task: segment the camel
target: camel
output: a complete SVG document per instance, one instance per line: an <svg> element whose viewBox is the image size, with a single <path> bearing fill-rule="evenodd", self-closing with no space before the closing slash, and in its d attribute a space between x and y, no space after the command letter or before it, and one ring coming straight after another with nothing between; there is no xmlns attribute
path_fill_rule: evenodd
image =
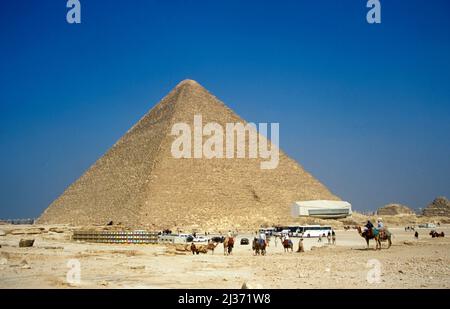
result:
<svg viewBox="0 0 450 309"><path fill-rule="evenodd" d="M432 238L439 237L445 237L445 236L444 232L438 233L439 232L432 230L434 231L430 231L429 235L433 236L432 237Z"/></svg>
<svg viewBox="0 0 450 309"><path fill-rule="evenodd" d="M261 242L256 238L255 237L252 244L252 248L255 252L255 255L265 255L266 253L266 244L263 240L263 242Z"/></svg>
<svg viewBox="0 0 450 309"><path fill-rule="evenodd" d="M205 253L207 252L200 251L200 247L197 247L193 242L190 247L190 249L193 255L197 254L197 256L200 252Z"/></svg>
<svg viewBox="0 0 450 309"><path fill-rule="evenodd" d="M212 243L212 242L205 245L197 244L197 245L193 243L191 244L190 248L192 252L192 254L197 254L197 256L200 253L206 254L210 249L212 252L212 254L214 254L214 250L217 245L217 243Z"/></svg>
<svg viewBox="0 0 450 309"><path fill-rule="evenodd" d="M383 232L383 230L380 230L378 234L374 236L373 230L374 229L362 232L362 230L360 226L357 227L357 228L359 235L365 239L367 243L367 250L369 247L369 241L370 239L374 239L376 243L376 250L380 249L381 251L381 242L387 240L388 242L388 250L392 244L391 239L391 234L386 228Z"/></svg>
<svg viewBox="0 0 450 309"><path fill-rule="evenodd" d="M234 244L234 238L232 237L226 237L223 243L224 249L224 255L229 255L233 252L232 251Z"/></svg>
<svg viewBox="0 0 450 309"><path fill-rule="evenodd" d="M212 254L214 254L214 249L217 247L218 243L214 242L210 242L209 244L208 242L207 249L212 251Z"/></svg>
<svg viewBox="0 0 450 309"><path fill-rule="evenodd" d="M288 252L290 248L291 252L293 252L293 242L289 239L284 239L282 243L284 248L284 252Z"/></svg>

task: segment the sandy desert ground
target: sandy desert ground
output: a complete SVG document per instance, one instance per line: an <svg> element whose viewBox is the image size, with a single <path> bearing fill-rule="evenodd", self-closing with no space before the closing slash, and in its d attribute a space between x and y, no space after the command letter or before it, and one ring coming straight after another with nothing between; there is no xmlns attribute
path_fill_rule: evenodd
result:
<svg viewBox="0 0 450 309"><path fill-rule="evenodd" d="M337 245L328 245L326 239L320 244L316 239L305 239L306 252L302 253L291 252L285 253L281 245L271 242L266 256L253 256L251 246L236 245L231 256L223 256L223 248L220 244L213 253L193 256L190 252L178 252L174 248L160 245L118 245L82 243L71 241L69 232L61 233L50 232L37 235L12 235L0 236L0 288L241 288L245 281L250 286L264 288L450 288L450 225L437 229L446 233L446 238L430 238L428 229L419 229L419 240L415 240L412 232L405 232L403 228L389 228L393 234L393 245L389 250L383 242L384 249L377 251L373 249L375 244L371 242L371 249L366 250L365 240L354 230L344 231L337 231ZM69 284L66 279L69 269L67 262L72 259L77 259L81 266L81 284ZM35 246L28 248L19 248L18 243L21 238L35 238ZM2 226L2 231L18 227ZM379 281L375 273L379 266ZM251 235L238 235L238 239ZM297 248L297 238L293 248Z"/></svg>

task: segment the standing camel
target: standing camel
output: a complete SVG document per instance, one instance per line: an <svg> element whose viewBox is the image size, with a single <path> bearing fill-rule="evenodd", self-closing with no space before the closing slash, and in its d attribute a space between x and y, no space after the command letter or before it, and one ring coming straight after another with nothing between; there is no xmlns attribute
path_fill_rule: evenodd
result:
<svg viewBox="0 0 450 309"><path fill-rule="evenodd" d="M381 250L381 242L387 240L388 242L388 250L392 244L391 239L391 234L386 228L384 231L380 230L376 233L373 232L373 229L362 232L361 226L357 226L357 228L359 235L365 239L367 244L367 248L369 248L369 241L370 239L374 239L376 243L376 250Z"/></svg>
<svg viewBox="0 0 450 309"><path fill-rule="evenodd" d="M254 238L252 245L252 247L253 251L254 249L255 255L265 255L266 253L266 242L264 241L262 241L256 238Z"/></svg>
<svg viewBox="0 0 450 309"><path fill-rule="evenodd" d="M229 255L233 252L232 251L234 244L234 238L232 237L226 237L223 243L224 247L224 255Z"/></svg>

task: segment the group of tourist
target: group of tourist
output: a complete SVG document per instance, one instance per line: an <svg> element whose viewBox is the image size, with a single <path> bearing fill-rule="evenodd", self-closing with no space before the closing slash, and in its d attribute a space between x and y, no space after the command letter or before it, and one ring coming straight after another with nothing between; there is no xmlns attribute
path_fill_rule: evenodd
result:
<svg viewBox="0 0 450 309"><path fill-rule="evenodd" d="M263 230L259 232L255 232L255 234L257 234L258 241L261 245L265 243L265 246L269 246L269 244L271 236L266 234ZM328 243L330 245L335 245L336 243L336 234L334 230L330 231L329 231L327 235L323 234L324 235L319 235L318 240L318 242L322 242L322 237L327 237ZM282 245L286 242L290 242L288 243L292 244L292 240L290 240L290 237L288 233L284 233L280 235L274 235L274 244L277 248L278 240L279 239ZM304 252L303 237L302 238L301 236L298 244L298 248L297 252Z"/></svg>

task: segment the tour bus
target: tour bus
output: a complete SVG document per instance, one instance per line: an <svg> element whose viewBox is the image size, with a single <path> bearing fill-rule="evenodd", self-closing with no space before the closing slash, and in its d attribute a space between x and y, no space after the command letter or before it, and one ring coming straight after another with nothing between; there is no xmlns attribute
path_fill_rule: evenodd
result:
<svg viewBox="0 0 450 309"><path fill-rule="evenodd" d="M332 228L330 226L310 225L289 225L291 226L280 227L281 231L280 231L276 234L280 236L287 234L291 237L319 237L319 235L326 236L329 234L327 233L332 231Z"/></svg>
<svg viewBox="0 0 450 309"><path fill-rule="evenodd" d="M300 237L302 232L302 226L298 225L291 225L289 226L280 226L275 228L273 234L279 236L288 235L291 237Z"/></svg>
<svg viewBox="0 0 450 309"><path fill-rule="evenodd" d="M289 231L289 236L294 237L300 237L303 231L302 226L296 225L291 225L285 228L285 229Z"/></svg>
<svg viewBox="0 0 450 309"><path fill-rule="evenodd" d="M332 228L329 226L311 225L307 225L309 226L302 226L302 236L307 238L312 237L327 236L330 231L330 233L332 232Z"/></svg>
<svg viewBox="0 0 450 309"><path fill-rule="evenodd" d="M259 231L260 235L262 233L264 233L269 236L275 235L273 234L276 232L276 228L272 227L269 228L260 228Z"/></svg>

